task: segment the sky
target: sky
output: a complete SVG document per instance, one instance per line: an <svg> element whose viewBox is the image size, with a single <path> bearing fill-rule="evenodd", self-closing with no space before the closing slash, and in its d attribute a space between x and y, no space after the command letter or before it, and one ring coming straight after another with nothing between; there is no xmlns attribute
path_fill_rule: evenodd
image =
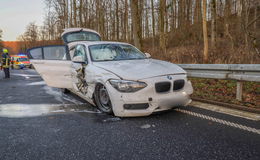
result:
<svg viewBox="0 0 260 160"><path fill-rule="evenodd" d="M5 41L15 41L18 36L24 33L26 26L31 22L36 22L37 25L42 25L44 16L44 9L45 7L44 0L0 0L0 29L3 30L3 35L2 39Z"/></svg>

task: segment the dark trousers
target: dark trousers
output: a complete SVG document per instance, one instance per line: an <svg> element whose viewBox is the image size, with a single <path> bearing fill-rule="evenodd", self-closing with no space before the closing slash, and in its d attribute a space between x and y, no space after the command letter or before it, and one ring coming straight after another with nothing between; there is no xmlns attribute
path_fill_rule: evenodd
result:
<svg viewBox="0 0 260 160"><path fill-rule="evenodd" d="M3 68L5 74L5 78L10 78L10 73L9 68Z"/></svg>

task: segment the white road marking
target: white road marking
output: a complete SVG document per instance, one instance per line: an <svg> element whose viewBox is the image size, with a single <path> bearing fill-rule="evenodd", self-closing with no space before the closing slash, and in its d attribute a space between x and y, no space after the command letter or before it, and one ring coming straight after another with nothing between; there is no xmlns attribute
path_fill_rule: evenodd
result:
<svg viewBox="0 0 260 160"><path fill-rule="evenodd" d="M260 129L258 129L250 127L236 123L235 123L221 119L216 118L209 116L193 112L182 109L176 109L176 111L194 116L204 119L208 120L222 124L236 128L250 132L255 133L260 135Z"/></svg>
<svg viewBox="0 0 260 160"><path fill-rule="evenodd" d="M260 121L260 114L248 112L234 109L229 108L216 105L205 103L200 102L196 101L193 101L191 104L192 107L195 107L204 109L209 110L215 112L217 112L234 116L242 118L256 121Z"/></svg>

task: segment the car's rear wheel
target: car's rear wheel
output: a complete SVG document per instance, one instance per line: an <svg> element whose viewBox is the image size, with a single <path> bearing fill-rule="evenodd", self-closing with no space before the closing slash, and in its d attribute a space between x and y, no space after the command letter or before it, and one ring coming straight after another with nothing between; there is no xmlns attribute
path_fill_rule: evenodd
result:
<svg viewBox="0 0 260 160"><path fill-rule="evenodd" d="M105 86L101 84L98 84L96 87L94 95L94 97L97 107L103 112L108 114L112 114L113 110L112 112L112 104L107 90Z"/></svg>

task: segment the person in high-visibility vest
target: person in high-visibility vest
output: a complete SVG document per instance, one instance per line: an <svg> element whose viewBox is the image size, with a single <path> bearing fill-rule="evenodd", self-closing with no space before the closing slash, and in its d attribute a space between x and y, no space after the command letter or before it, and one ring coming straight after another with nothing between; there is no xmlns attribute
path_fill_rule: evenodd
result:
<svg viewBox="0 0 260 160"><path fill-rule="evenodd" d="M10 78L10 73L9 69L10 67L11 59L8 53L8 50L7 49L3 49L3 53L1 62L1 66L0 68L4 70L5 76L5 78Z"/></svg>

